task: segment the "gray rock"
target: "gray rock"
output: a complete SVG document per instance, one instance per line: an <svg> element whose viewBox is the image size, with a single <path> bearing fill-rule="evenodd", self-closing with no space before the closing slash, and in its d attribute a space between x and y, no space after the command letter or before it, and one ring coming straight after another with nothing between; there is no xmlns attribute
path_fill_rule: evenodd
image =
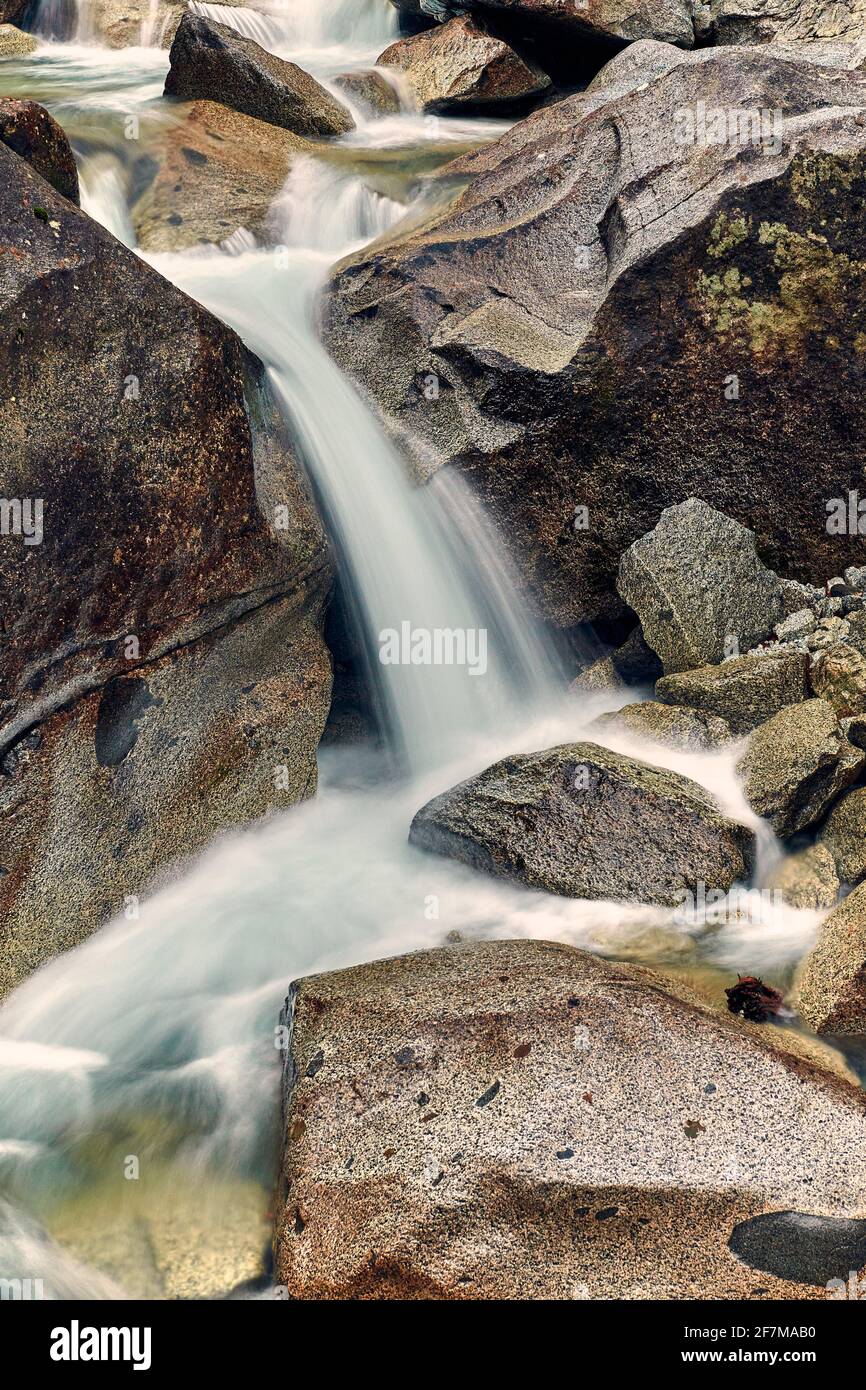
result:
<svg viewBox="0 0 866 1390"><path fill-rule="evenodd" d="M866 712L866 658L855 647L840 642L826 646L813 658L810 671L810 679L814 693L831 703L839 718L846 718Z"/></svg>
<svg viewBox="0 0 866 1390"><path fill-rule="evenodd" d="M123 246L0 143L0 223L7 252L0 290L0 373L7 399L0 417L0 447L14 495L42 502L41 545L10 534L0 546L0 606L5 616L0 675L0 818L4 826L0 905L0 994L45 960L83 939L173 865L220 833L315 792L316 748L330 698L330 662L322 637L322 611L331 585L324 534L259 363L228 328ZM275 529L275 506L286 507L287 529ZM285 767L284 790L275 791L276 767Z"/></svg>
<svg viewBox="0 0 866 1390"><path fill-rule="evenodd" d="M832 856L840 879L849 884L856 884L866 877L866 788L857 788L841 798L833 808L818 838L820 843Z"/></svg>
<svg viewBox="0 0 866 1390"><path fill-rule="evenodd" d="M845 580L851 589L860 592L866 591L866 567L852 567L847 568L844 573Z"/></svg>
<svg viewBox="0 0 866 1390"><path fill-rule="evenodd" d="M696 496L755 531L765 564L803 580L858 562L862 538L825 532L826 501L862 483L860 460L866 455L866 396L861 389L858 350L862 207L857 190L866 159L866 76L775 56L771 51L703 48L683 56L665 75L623 95L580 94L539 109L479 155L452 168L454 185L427 219L347 258L336 267L323 301L323 330L332 354L373 400L421 480L441 465L462 469L508 539L527 586L544 614L564 627L622 612L613 592L616 567L627 546L655 526L665 508ZM730 114L736 137L716 144L698 136L697 110ZM749 143L755 110L783 114L783 125L759 144ZM575 507L588 507L589 527L574 530ZM440 383L435 401L422 386L432 373ZM726 399L726 379L737 378L739 398ZM828 334L841 345L827 355Z"/></svg>
<svg viewBox="0 0 866 1390"><path fill-rule="evenodd" d="M798 652L784 648L777 652L753 652L717 665L663 677L656 683L656 697L666 703L687 706L724 718L736 734L747 733L786 706L799 703L808 698L808 659Z"/></svg>
<svg viewBox="0 0 866 1390"><path fill-rule="evenodd" d="M701 750L717 747L731 740L733 735L729 725L720 717L686 707L674 706L653 701L627 705L616 711L603 714L590 724L590 729L619 731L672 746Z"/></svg>
<svg viewBox="0 0 866 1390"><path fill-rule="evenodd" d="M482 16L517 21L523 34L544 31L544 25L553 26L554 42L585 45L588 38L625 40L654 39L691 48L695 41L692 0L644 0L639 4L623 4L621 0L588 0L580 4L563 4L561 0L450 0L392 0L398 9L408 14L429 16L441 20L457 10L467 10Z"/></svg>
<svg viewBox="0 0 866 1390"><path fill-rule="evenodd" d="M798 988L798 1009L804 1021L818 1034L866 1035L866 884L861 884L824 920L816 945L803 965Z"/></svg>
<svg viewBox="0 0 866 1390"><path fill-rule="evenodd" d="M528 63L504 42L468 16L461 15L440 26L398 41L387 48L377 60L379 64L399 69L420 106L426 111L515 110L550 87L550 78L537 67Z"/></svg>
<svg viewBox="0 0 866 1390"><path fill-rule="evenodd" d="M809 651L816 652L840 642L846 641L850 635L851 627L850 620L837 616L825 616L820 618L816 630L805 638L805 646Z"/></svg>
<svg viewBox="0 0 866 1390"><path fill-rule="evenodd" d="M570 687L574 690L595 690L633 685L652 685L663 671L657 654L646 644L638 624L618 648L591 663L577 676Z"/></svg>
<svg viewBox="0 0 866 1390"><path fill-rule="evenodd" d="M659 655L666 673L678 672L719 662L733 651L747 651L769 636L784 614L779 579L758 559L754 533L695 497L665 510L655 528L632 544L620 561L617 583L619 594L637 612L646 641Z"/></svg>
<svg viewBox="0 0 866 1390"><path fill-rule="evenodd" d="M170 70L165 83L165 94L185 99L219 101L235 110L301 135L323 136L344 134L354 128L354 121L345 107L303 69L274 55L229 27L185 13L180 22L170 50Z"/></svg>
<svg viewBox="0 0 866 1390"><path fill-rule="evenodd" d="M789 905L798 909L825 910L835 905L838 896L840 885L832 853L823 845L817 844L787 856L767 881L766 887Z"/></svg>
<svg viewBox="0 0 866 1390"><path fill-rule="evenodd" d="M79 204L79 184L76 163L69 141L63 129L45 108L34 101L0 98L0 141L27 163L60 194L74 204Z"/></svg>
<svg viewBox="0 0 866 1390"><path fill-rule="evenodd" d="M784 0L710 0L711 25L714 42L721 44L778 43L799 43L808 47L816 40L818 48L843 50L842 43L853 53L849 61L859 68L863 61L863 36L866 23L866 5L863 0L847 0L843 6L831 0L809 0L793 5Z"/></svg>
<svg viewBox="0 0 866 1390"><path fill-rule="evenodd" d="M735 880L748 875L753 851L753 833L723 815L713 798L689 779L589 743L575 743L533 754L509 757L428 802L413 818L409 842L423 849L452 857L483 871L534 887L574 897L674 904L701 882L726 891Z"/></svg>
<svg viewBox="0 0 866 1390"><path fill-rule="evenodd" d="M768 819L779 837L787 837L817 822L841 793L854 781L866 762L866 754L846 741L831 706L825 700L813 699L782 710L757 728L750 736L745 751L738 764L747 800L757 814Z"/></svg>
<svg viewBox="0 0 866 1390"><path fill-rule="evenodd" d="M801 611L805 608L812 608L820 594L810 586L787 578L780 578L780 585L784 610L790 616Z"/></svg>
<svg viewBox="0 0 866 1390"><path fill-rule="evenodd" d="M622 687L625 683L617 668L612 656L608 655L597 659L584 668L570 684L570 690L576 693L585 692L593 692Z"/></svg>
<svg viewBox="0 0 866 1390"><path fill-rule="evenodd" d="M826 1298L827 1230L832 1221L862 1222L866 1211L866 1098L861 1090L818 1064L819 1045L790 1030L749 1024L713 1010L684 985L640 968L614 965L562 944L524 940L453 946L299 980L283 1015L290 1032L284 1067L283 1150L275 1209L275 1277L293 1299L649 1299ZM784 1272L767 1272L757 1228L744 1233L743 1224L783 1210L817 1218L796 1240L797 1257Z"/></svg>
<svg viewBox="0 0 866 1390"><path fill-rule="evenodd" d="M780 623L776 625L775 634L780 641L794 641L799 638L804 638L815 630L818 620L812 608L803 608L788 616Z"/></svg>

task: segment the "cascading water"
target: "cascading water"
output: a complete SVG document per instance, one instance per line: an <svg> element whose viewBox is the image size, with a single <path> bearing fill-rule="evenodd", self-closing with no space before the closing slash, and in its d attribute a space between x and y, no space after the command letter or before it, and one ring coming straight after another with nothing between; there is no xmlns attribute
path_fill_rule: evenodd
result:
<svg viewBox="0 0 866 1390"><path fill-rule="evenodd" d="M292 976L440 943L448 932L557 938L624 957L666 953L697 968L790 969L814 934L818 915L783 911L760 901L712 932L657 908L578 902L517 889L409 847L406 834L412 815L431 795L501 756L579 737L594 714L622 702L612 693L582 705L564 695L556 660L511 583L507 555L475 503L455 479L440 475L424 489L413 488L375 421L324 352L315 333L316 295L332 262L394 224L406 208L371 191L362 178L313 158L298 161L272 211L274 247L238 232L225 247L149 257L156 268L233 325L267 365L328 520L363 645L380 688L387 736L404 774L396 779L378 750L329 749L320 756L320 792L315 801L219 843L180 879L142 902L138 921L118 920L21 986L0 1011L0 1183L15 1206L0 1209L0 1273L26 1278L40 1261L55 1271L45 1296L107 1297L114 1277L132 1294L151 1296L140 1269L121 1269L106 1248L126 1244L154 1209L118 1203L115 1170L101 1155L145 1151L160 1179L153 1202L189 1190L197 1207L211 1189L217 1214L253 1199L250 1225L257 1240L272 1178L279 1054L274 1045L277 1014ZM84 207L125 240L134 240L123 177L129 152L105 148L106 111L146 108L166 57L146 54L134 90L112 56L68 56L55 44L41 79L86 136L95 119L100 137L81 165ZM298 0L290 5L215 16L326 75L373 57L391 35L396 15L387 0ZM382 633L410 628L486 632L486 667L387 665L378 660ZM653 748L649 758L710 786L730 811L755 824L736 782L733 753L697 755ZM444 122L432 129L410 114L369 124L342 144L465 138L469 122ZM227 1228L221 1238L228 1286L245 1278L232 1255L238 1232ZM604 738L624 752L647 753L634 741ZM59 1257L52 1236L68 1249Z"/></svg>

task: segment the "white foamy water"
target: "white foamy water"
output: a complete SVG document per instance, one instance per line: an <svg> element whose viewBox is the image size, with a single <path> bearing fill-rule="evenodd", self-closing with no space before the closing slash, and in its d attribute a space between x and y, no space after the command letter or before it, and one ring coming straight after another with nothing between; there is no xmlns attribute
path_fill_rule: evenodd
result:
<svg viewBox="0 0 866 1390"><path fill-rule="evenodd" d="M332 748L322 753L318 799L215 844L175 882L143 900L139 921L118 920L23 984L0 1010L0 1178L17 1203L0 1214L0 1276L55 1261L51 1296L106 1297L115 1286L60 1250L22 1208L50 1210L55 1195L78 1190L91 1181L73 1143L142 1116L179 1142L175 1162L215 1174L271 1180L280 1057L274 1039L279 1010L292 977L442 943L447 935L553 938L617 957L673 960L746 973L787 973L813 939L819 916L778 907L759 894L735 898L714 922L657 907L576 901L514 887L408 845L411 817L430 797L504 756L581 738L593 716L623 697L569 697L555 652L514 585L507 549L459 481L446 471L423 490L410 486L399 457L363 403L322 349L316 329L319 287L336 258L392 227L408 210L327 161L299 160L272 209L270 246L239 230L224 247L147 257L157 269L232 325L265 362L325 514L383 713L389 751ZM88 47L54 44L26 66L59 113L94 122L100 138L81 166L84 209L130 245L134 239L126 200L130 157L120 132L123 113L146 111L160 91L168 57L145 47L114 56ZM193 5L330 80L342 68L370 62L395 33L396 13L387 0L296 0L253 10ZM760 834L759 888L779 853L772 836L746 808L734 770L735 750L702 756L651 747L608 733L599 741L693 777ZM487 669L476 677L461 667L385 666L378 659L380 633L408 621L413 628L486 631ZM343 146L386 146L494 135L504 123L434 120L406 112L380 120L365 119Z"/></svg>

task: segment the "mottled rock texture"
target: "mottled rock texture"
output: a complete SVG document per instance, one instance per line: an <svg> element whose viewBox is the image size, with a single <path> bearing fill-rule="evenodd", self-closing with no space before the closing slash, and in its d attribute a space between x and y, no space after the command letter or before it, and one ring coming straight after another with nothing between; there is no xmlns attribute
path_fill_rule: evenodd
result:
<svg viewBox="0 0 866 1390"><path fill-rule="evenodd" d="M39 46L35 37L21 30L10 24L0 23L0 57L19 56L31 53Z"/></svg>
<svg viewBox="0 0 866 1390"><path fill-rule="evenodd" d="M627 705L616 711L599 716L590 727L603 731L620 732L647 739L671 746L701 750L717 747L731 740L733 735L729 725L719 716L682 706L668 705L654 700Z"/></svg>
<svg viewBox="0 0 866 1390"><path fill-rule="evenodd" d="M866 1216L866 1100L861 1090L786 1049L800 1042L792 1031L717 1015L683 985L636 967L615 966L564 945L533 940L450 947L304 979L294 985L285 1016L291 1028L284 1072L283 1158L276 1204L275 1277L295 1299L826 1298L826 1233L832 1222ZM815 1218L781 1276L737 1259L729 1243L742 1224L781 1210ZM742 1229L736 1243L761 1265L757 1240L744 1245Z"/></svg>
<svg viewBox="0 0 866 1390"><path fill-rule="evenodd" d="M701 882L726 891L735 879L747 877L754 845L751 831L724 816L713 798L692 780L590 743L575 743L538 753L507 758L430 801L413 818L409 840L419 847L457 859L485 872L572 897L618 899L649 903L677 904Z"/></svg>
<svg viewBox="0 0 866 1390"><path fill-rule="evenodd" d="M665 510L655 528L630 546L620 561L617 582L619 593L640 618L643 636L662 661L666 674L716 663L740 650L747 651L769 636L784 614L780 580L759 561L753 532L695 498Z"/></svg>
<svg viewBox="0 0 866 1390"><path fill-rule="evenodd" d="M353 129L355 123L346 108L303 69L276 56L229 27L186 13L181 19L170 50L170 70L165 83L165 94L188 100L217 100L237 111L301 135L312 136L338 135Z"/></svg>
<svg viewBox="0 0 866 1390"><path fill-rule="evenodd" d="M750 731L786 706L803 702L810 693L808 682L808 657L795 651L782 651L773 653L754 652L716 665L663 677L655 684L658 699L673 705L682 705L723 718L735 733L742 734Z"/></svg>
<svg viewBox="0 0 866 1390"><path fill-rule="evenodd" d="M443 25L392 44L379 56L378 63L399 69L419 105L426 111L515 110L550 87L550 78L533 65L527 63L505 43L467 16L460 16Z"/></svg>
<svg viewBox="0 0 866 1390"><path fill-rule="evenodd" d="M804 963L799 980L798 1007L805 1022L819 1034L866 1035L866 885L861 884L828 916L822 925L816 945Z"/></svg>
<svg viewBox="0 0 866 1390"><path fill-rule="evenodd" d="M507 535L532 594L546 613L564 625L621 611L614 580L622 552L657 523L665 508L695 496L755 530L762 561L779 574L810 579L861 559L861 537L826 533L827 501L859 485L866 446L866 271L866 77L754 50L723 48L692 52L639 90L575 95L533 113L477 158L457 162L457 190L422 226L397 231L338 265L324 303L324 332L331 351L379 409L421 479L443 463L459 467ZM699 111L723 111L734 137L712 144L701 132ZM781 123L756 134L754 111L782 112ZM423 385L432 372L440 383L435 400ZM588 525L574 525L578 507L588 507Z"/></svg>
<svg viewBox="0 0 866 1390"><path fill-rule="evenodd" d="M79 183L75 159L65 132L45 108L33 101L7 98L0 98L0 141L24 160L59 193L76 205L79 201Z"/></svg>
<svg viewBox="0 0 866 1390"><path fill-rule="evenodd" d="M866 754L847 741L831 706L825 700L813 699L781 710L752 733L738 765L746 797L753 810L770 821L777 835L786 837L817 823L844 790L854 782L866 762Z"/></svg>
<svg viewBox="0 0 866 1390"><path fill-rule="evenodd" d="M836 904L840 883L832 853L822 844L815 844L785 857L767 882L767 888L796 909L826 910Z"/></svg>
<svg viewBox="0 0 866 1390"><path fill-rule="evenodd" d="M7 990L37 965L87 935L176 861L219 832L313 793L316 783L315 750L329 702L330 663L321 635L322 610L330 583L322 528L270 398L261 365L230 330L168 283L0 144L0 376L5 383L0 419L4 503L8 534L0 537L0 603L4 633L0 680L0 990Z"/></svg>
<svg viewBox="0 0 866 1390"><path fill-rule="evenodd" d="M214 101L194 101L176 108L176 120L165 129L158 151L158 170L133 204L131 215L140 246L147 251L181 250L201 242L221 242L243 227L261 238L267 229L270 206L287 179L294 158L312 148L306 139L240 113Z"/></svg>
<svg viewBox="0 0 866 1390"><path fill-rule="evenodd" d="M866 877L866 788L857 788L841 798L831 811L819 835L820 843L832 856L841 880L849 884L856 884Z"/></svg>

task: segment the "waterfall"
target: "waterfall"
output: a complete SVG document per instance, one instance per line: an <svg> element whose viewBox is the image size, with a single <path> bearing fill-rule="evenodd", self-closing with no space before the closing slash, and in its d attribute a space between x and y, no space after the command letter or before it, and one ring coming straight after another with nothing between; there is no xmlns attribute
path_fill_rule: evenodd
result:
<svg viewBox="0 0 866 1390"><path fill-rule="evenodd" d="M492 724L517 726L525 695L536 705L553 694L557 669L512 583L500 542L457 479L443 477L424 489L407 479L404 465L358 396L323 350L316 335L316 296L328 267L339 254L381 232L405 211L400 205L375 195L359 180L313 158L297 160L284 191L271 210L278 248L229 257L219 253L151 258L156 267L233 326L268 366L274 386L290 419L337 547L346 588L351 594L393 748L406 767L416 770L442 763L454 746L483 734ZM382 664L383 633L402 633L406 624L411 632L466 634L466 646L485 644L484 671L457 664Z"/></svg>
<svg viewBox="0 0 866 1390"><path fill-rule="evenodd" d="M81 18L79 0L32 0L25 13L23 23L25 28L39 37L57 41L68 42L78 37L81 24ZM86 6L89 0L83 0Z"/></svg>
<svg viewBox="0 0 866 1390"><path fill-rule="evenodd" d="M193 13L228 26L273 52L284 52L288 55L323 53L342 48L362 49L373 58L397 35L399 19L396 8L387 0L285 0L266 0L251 7L207 3L203 0L189 0L189 9Z"/></svg>

